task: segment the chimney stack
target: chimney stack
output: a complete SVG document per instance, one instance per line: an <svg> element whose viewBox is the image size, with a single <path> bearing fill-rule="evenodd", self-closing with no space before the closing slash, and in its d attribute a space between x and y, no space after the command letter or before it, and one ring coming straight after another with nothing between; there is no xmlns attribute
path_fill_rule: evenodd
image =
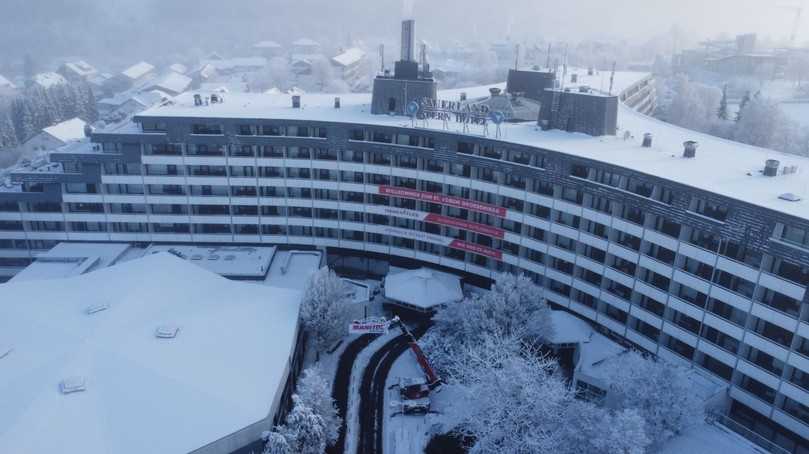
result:
<svg viewBox="0 0 809 454"><path fill-rule="evenodd" d="M763 172L764 176L773 177L777 176L780 164L779 160L769 159L765 161L765 167Z"/></svg>
<svg viewBox="0 0 809 454"><path fill-rule="evenodd" d="M407 19L402 22L401 52L401 61L406 61L411 62L415 61L415 20L411 19Z"/></svg>
<svg viewBox="0 0 809 454"><path fill-rule="evenodd" d="M694 141L687 141L683 143L684 147L683 158L695 158L698 145L698 142Z"/></svg>
<svg viewBox="0 0 809 454"><path fill-rule="evenodd" d="M652 144L653 135L650 133L645 133L643 137L642 147L647 148L651 148Z"/></svg>
<svg viewBox="0 0 809 454"><path fill-rule="evenodd" d="M301 96L299 95L293 95L292 98L292 107L297 109L300 108L301 102Z"/></svg>

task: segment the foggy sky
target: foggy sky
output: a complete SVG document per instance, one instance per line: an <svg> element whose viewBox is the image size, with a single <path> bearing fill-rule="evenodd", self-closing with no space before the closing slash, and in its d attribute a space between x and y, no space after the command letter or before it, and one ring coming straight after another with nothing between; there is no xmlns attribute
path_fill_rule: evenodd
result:
<svg viewBox="0 0 809 454"><path fill-rule="evenodd" d="M527 41L543 39L579 41L589 39L626 39L639 43L679 27L692 42L721 33L758 32L761 38L786 39L792 27L794 11L777 7L791 2L773 0L404 0L49 0L0 0L0 66L27 53L37 56L97 55L147 58L150 52L185 52L191 47L222 50L263 39L272 39L285 44L304 36L327 42L347 42L354 38L374 45L382 39L398 40L398 24L408 9L412 8L419 38L437 42L502 40L509 36L513 39ZM802 22L798 42L809 40ZM808 10L803 22L809 19Z"/></svg>

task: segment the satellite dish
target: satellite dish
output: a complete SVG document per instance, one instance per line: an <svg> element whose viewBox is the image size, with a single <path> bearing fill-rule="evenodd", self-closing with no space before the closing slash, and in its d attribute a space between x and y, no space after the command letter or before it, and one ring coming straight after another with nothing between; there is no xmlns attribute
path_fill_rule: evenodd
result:
<svg viewBox="0 0 809 454"><path fill-rule="evenodd" d="M505 119L505 115L500 111L494 111L489 114L489 118L491 122L497 125L501 124Z"/></svg>
<svg viewBox="0 0 809 454"><path fill-rule="evenodd" d="M419 103L415 101L412 101L407 104L406 108L406 112L411 116L415 116L419 113L420 107Z"/></svg>

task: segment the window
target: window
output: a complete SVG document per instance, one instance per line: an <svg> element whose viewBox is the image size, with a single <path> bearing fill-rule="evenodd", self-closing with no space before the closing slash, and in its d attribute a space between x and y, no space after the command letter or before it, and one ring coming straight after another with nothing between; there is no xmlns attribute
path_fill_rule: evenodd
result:
<svg viewBox="0 0 809 454"><path fill-rule="evenodd" d="M706 200L704 199L696 198L692 200L690 210L701 215L711 218L718 221L723 222L727 219L728 214L728 210L727 206L720 205Z"/></svg>
<svg viewBox="0 0 809 454"><path fill-rule="evenodd" d="M192 124L192 134L209 135L222 135L222 129L221 125L211 124Z"/></svg>

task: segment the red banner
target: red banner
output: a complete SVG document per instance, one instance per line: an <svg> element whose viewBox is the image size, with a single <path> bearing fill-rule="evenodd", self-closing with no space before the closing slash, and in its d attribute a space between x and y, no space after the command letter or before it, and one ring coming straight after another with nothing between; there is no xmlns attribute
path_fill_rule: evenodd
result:
<svg viewBox="0 0 809 454"><path fill-rule="evenodd" d="M502 252L498 250L461 240L452 240L449 247L474 253L496 259L501 262L502 258Z"/></svg>
<svg viewBox="0 0 809 454"><path fill-rule="evenodd" d="M500 239L504 238L504 231L501 229L451 217L430 213L429 212L424 220L426 222L431 222L447 226L482 234Z"/></svg>
<svg viewBox="0 0 809 454"><path fill-rule="evenodd" d="M503 218L506 216L506 208L466 199L442 194L397 187L385 186L379 186L379 194L412 199L455 207L493 215Z"/></svg>

